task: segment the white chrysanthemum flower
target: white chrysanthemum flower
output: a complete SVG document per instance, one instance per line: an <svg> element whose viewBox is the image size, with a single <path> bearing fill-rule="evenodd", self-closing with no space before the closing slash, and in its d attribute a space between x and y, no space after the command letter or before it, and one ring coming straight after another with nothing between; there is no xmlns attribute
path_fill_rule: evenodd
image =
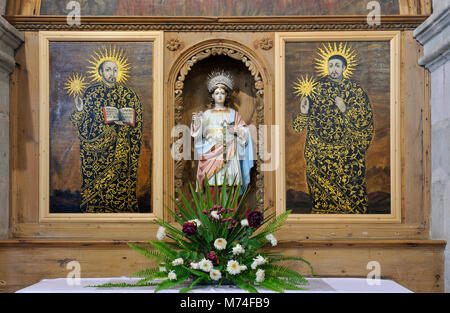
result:
<svg viewBox="0 0 450 313"><path fill-rule="evenodd" d="M220 271L218 270L213 269L210 271L210 275L211 279L216 281L220 279L221 279L222 276Z"/></svg>
<svg viewBox="0 0 450 313"><path fill-rule="evenodd" d="M248 221L247 219L243 219L242 221L241 219L241 226L245 226L243 227L248 226L249 226Z"/></svg>
<svg viewBox="0 0 450 313"><path fill-rule="evenodd" d="M256 269L257 266L261 265L266 263L266 259L260 255L257 256L257 257L253 259L253 263L251 264L251 268L254 269Z"/></svg>
<svg viewBox="0 0 450 313"><path fill-rule="evenodd" d="M236 246L232 248L232 251L233 255L236 255L245 253L245 249L239 244L236 245Z"/></svg>
<svg viewBox="0 0 450 313"><path fill-rule="evenodd" d="M199 269L199 263L193 262L191 263L190 264L192 269Z"/></svg>
<svg viewBox="0 0 450 313"><path fill-rule="evenodd" d="M157 236L156 234L157 239L161 241L162 240L166 237L166 228L162 226L160 227L159 228L157 232Z"/></svg>
<svg viewBox="0 0 450 313"><path fill-rule="evenodd" d="M159 266L159 271L162 272L166 272L167 271L166 267L162 266L160 268Z"/></svg>
<svg viewBox="0 0 450 313"><path fill-rule="evenodd" d="M259 255L257 257L253 259L254 261L258 262L259 265L264 264L266 263L266 259L263 256Z"/></svg>
<svg viewBox="0 0 450 313"><path fill-rule="evenodd" d="M168 278L171 280L176 280L177 278L177 276L173 270L168 273Z"/></svg>
<svg viewBox="0 0 450 313"><path fill-rule="evenodd" d="M200 220L196 219L191 220L187 221L192 223L193 221L195 223L197 227L201 226L201 224Z"/></svg>
<svg viewBox="0 0 450 313"><path fill-rule="evenodd" d="M218 211L213 211L210 213L213 218L217 220L219 220L221 217L219 213L218 215Z"/></svg>
<svg viewBox="0 0 450 313"><path fill-rule="evenodd" d="M224 238L217 238L214 243L214 247L218 250L224 250L226 248L227 242Z"/></svg>
<svg viewBox="0 0 450 313"><path fill-rule="evenodd" d="M204 258L198 263L200 269L206 272L209 272L213 267L213 265L211 261Z"/></svg>
<svg viewBox="0 0 450 313"><path fill-rule="evenodd" d="M273 234L268 234L266 237L267 240L271 242L272 246L276 246L277 244L277 240Z"/></svg>
<svg viewBox="0 0 450 313"><path fill-rule="evenodd" d="M264 281L265 277L265 271L261 269L257 269L259 270L256 273L256 282L260 282L259 283Z"/></svg>
<svg viewBox="0 0 450 313"><path fill-rule="evenodd" d="M243 271L247 270L247 266L245 265L240 265L240 270Z"/></svg>
<svg viewBox="0 0 450 313"><path fill-rule="evenodd" d="M227 264L227 270L231 275L235 275L240 273L241 271L241 267L239 263L235 260L229 260Z"/></svg>
<svg viewBox="0 0 450 313"><path fill-rule="evenodd" d="M181 265L185 262L184 261L182 258L178 258L172 261L172 265L175 266Z"/></svg>

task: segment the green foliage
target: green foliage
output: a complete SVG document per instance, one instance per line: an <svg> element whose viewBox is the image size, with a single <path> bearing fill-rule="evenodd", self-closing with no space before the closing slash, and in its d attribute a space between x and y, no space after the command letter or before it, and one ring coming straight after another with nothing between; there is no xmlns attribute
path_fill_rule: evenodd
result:
<svg viewBox="0 0 450 313"><path fill-rule="evenodd" d="M219 284L224 280L231 280L239 287L252 293L258 292L257 286L278 292L283 292L290 289L297 290L302 289L298 286L307 284L307 280L300 274L284 266L273 263L285 261L299 261L308 265L313 276L313 269L311 264L302 258L288 257L278 254L259 251L270 243L265 237L279 230L291 211L279 215L271 214L266 217L259 227L253 228L241 225L241 220L246 219L245 205L249 191L247 188L240 196L241 184L233 184L229 186L218 186L216 178L214 186L215 199L213 199L210 186L206 177L204 190L195 191L193 185L188 186L194 203L190 203L182 192L178 191L179 204L173 199L176 208L180 213L180 217L168 207L165 208L174 218L177 223L182 227L186 222L196 220L200 221L194 234L189 236L175 226L160 219L156 219L152 222L164 228L168 241L152 240L147 242L151 248L129 243L130 247L144 256L157 262L164 270L160 272L160 267L143 269L132 274L132 276L143 278L135 284L120 283L116 284L106 284L96 287L129 287L157 285L155 292L176 286L193 276L192 282L188 287L182 288L179 292L187 292L193 289L199 283L212 281L209 273L193 266L203 260L213 251L216 255L218 262L213 268L221 273L222 277ZM240 272L232 274L227 270L227 263L232 260L238 262ZM213 243L219 238L226 239L227 244L225 249L219 251ZM251 266L258 256L265 258L265 264L259 264L255 269ZM237 244L241 245L246 252L235 255L232 250ZM257 282L258 270L264 270L264 278L263 282ZM255 210L258 199L250 206L250 210ZM172 263L173 261L182 258L183 264ZM151 281L155 279L165 279L157 284ZM219 217L219 219L213 218L212 211ZM263 214L270 208L266 207Z"/></svg>
<svg viewBox="0 0 450 313"><path fill-rule="evenodd" d="M118 283L107 283L105 284L92 286L90 285L86 287L106 288L118 288L133 287L152 286L158 285L158 283L153 283L141 284L137 285L139 284Z"/></svg>
<svg viewBox="0 0 450 313"><path fill-rule="evenodd" d="M159 269L160 268L154 268L148 269L148 268L136 272L131 275L131 277L149 277L157 274L160 272Z"/></svg>
<svg viewBox="0 0 450 313"><path fill-rule="evenodd" d="M285 212L276 217L272 218L270 222L268 222L268 223L261 233L260 233L253 238L258 239L259 239L263 238L268 235L274 233L279 230L279 229L286 220L288 216L291 212L291 210L289 210Z"/></svg>
<svg viewBox="0 0 450 313"><path fill-rule="evenodd" d="M242 278L243 277L235 276L236 277L230 276L230 279L238 286L242 289L249 291L251 293L258 293L257 289L249 282Z"/></svg>
<svg viewBox="0 0 450 313"><path fill-rule="evenodd" d="M175 259L177 255L177 252L169 247L167 244L161 241L153 241L155 240L149 241L149 243L162 254L171 260Z"/></svg>
<svg viewBox="0 0 450 313"><path fill-rule="evenodd" d="M283 261L300 261L306 264L307 264L310 269L311 273L311 277L315 276L314 275L314 271L312 266L309 262L302 258L295 257L291 257L280 256L276 257L270 258L270 262L274 262L272 263Z"/></svg>
<svg viewBox="0 0 450 313"><path fill-rule="evenodd" d="M296 284L300 284L304 285L308 283L306 279L300 274L299 273L288 268L284 266L271 264L269 264L264 266L265 269L271 273L269 274L275 277L281 277L285 278L290 282Z"/></svg>
<svg viewBox="0 0 450 313"><path fill-rule="evenodd" d="M188 279L188 276L183 276L185 277L181 277L175 280L168 280L170 279L165 280L159 284L155 290L155 292L157 292L164 289L168 289L172 287L174 287L186 280Z"/></svg>
<svg viewBox="0 0 450 313"><path fill-rule="evenodd" d="M134 244L128 243L128 247L129 246L134 250L148 258L157 260L158 261L169 261L170 259L170 257L164 255L164 254L157 250L150 250L146 248L138 246Z"/></svg>
<svg viewBox="0 0 450 313"><path fill-rule="evenodd" d="M202 280L202 278L200 277L198 278L192 282L192 283L189 287L181 289L180 290L179 292L181 293L185 293L193 289L194 286Z"/></svg>

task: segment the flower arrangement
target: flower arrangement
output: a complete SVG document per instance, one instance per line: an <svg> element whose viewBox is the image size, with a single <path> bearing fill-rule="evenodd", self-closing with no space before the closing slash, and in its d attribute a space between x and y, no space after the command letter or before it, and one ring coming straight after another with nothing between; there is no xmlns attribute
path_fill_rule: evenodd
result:
<svg viewBox="0 0 450 313"><path fill-rule="evenodd" d="M308 265L313 276L312 266L305 259L294 257L285 257L279 254L259 251L264 247L278 245L277 239L274 234L286 219L290 210L278 216L272 214L264 218L267 207L263 212L255 210L256 202L244 213L244 206L248 193L248 189L239 197L240 185L224 186L218 187L216 182L213 195L206 179L204 192L195 192L191 184L190 188L194 204L190 204L180 190L179 195L182 205L173 200L180 212L180 216L166 207L181 227L180 229L160 219L153 221L160 225L156 235L157 240L149 240L150 248L129 243L130 247L145 256L158 262L159 266L135 272L132 276L143 278L135 284L105 284L100 287L128 287L157 285L155 292L172 287L186 281L192 281L189 286L180 290L180 292L187 292L198 284L213 283L220 285L228 281L250 292L257 292L256 285L279 293L287 289L304 289L297 286L308 284L302 275L284 266L275 263L288 260L301 261ZM153 279L165 279L156 284ZM168 237L172 241L162 241Z"/></svg>

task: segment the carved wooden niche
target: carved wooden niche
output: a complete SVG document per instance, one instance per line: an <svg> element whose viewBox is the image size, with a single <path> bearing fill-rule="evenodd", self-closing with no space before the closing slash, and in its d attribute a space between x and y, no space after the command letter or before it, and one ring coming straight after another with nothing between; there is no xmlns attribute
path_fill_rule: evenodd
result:
<svg viewBox="0 0 450 313"><path fill-rule="evenodd" d="M202 45L197 45L181 64L180 69L177 73L174 89L175 109L175 125L181 125L190 126L193 112L206 111L209 107L210 102L206 84L208 75L214 70L222 70L230 72L234 81L234 88L230 107L239 112L249 128L252 137L254 158L254 166L251 171L250 191L247 203L254 203L259 196L257 207L261 210L264 206L264 176L261 170L261 160L258 151L264 151L259 148L258 134L259 126L264 124L264 87L266 83L261 75L262 71L255 59L238 44L209 41ZM178 159L175 151L175 173L174 182L175 200L180 201L176 190L181 189L184 195L190 195L189 184L195 185L198 160L190 160ZM173 150L182 152L182 150L174 137ZM191 140L191 156L193 156L193 140ZM180 128L180 139L182 133Z"/></svg>

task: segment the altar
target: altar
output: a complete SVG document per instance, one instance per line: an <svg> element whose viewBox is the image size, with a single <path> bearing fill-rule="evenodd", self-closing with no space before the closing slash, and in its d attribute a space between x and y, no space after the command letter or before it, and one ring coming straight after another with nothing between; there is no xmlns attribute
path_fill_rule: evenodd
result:
<svg viewBox="0 0 450 313"><path fill-rule="evenodd" d="M131 284L135 283L139 279L124 277L117 277L115 278L81 278L77 284L75 280L69 281L65 278L51 279L45 279L40 282L16 291L18 293L153 293L156 287L137 287L115 288L104 288L92 287L108 283L126 283ZM377 281L363 278L308 278L308 285L302 286L306 290L286 290L285 293L411 293L411 291L392 280L381 279ZM208 286L198 286L188 293L234 293L248 293L241 289L236 286L222 286L218 287ZM188 286L188 284L182 284L177 287L161 291L163 293L177 293L182 288ZM274 292L266 289L257 288L259 293L272 293Z"/></svg>
<svg viewBox="0 0 450 313"><path fill-rule="evenodd" d="M308 278L307 290L285 290L290 293L313 293L444 292L447 253L445 237L430 234L443 234L440 210L432 212L432 198L445 193L444 184L432 193L431 156L445 156L441 151L431 154L431 73L421 65L425 48L420 44L432 37L420 27L433 13L439 21L446 11L440 1L418 0L279 0L244 1L234 0L138 0L70 1L20 0L6 2L0 22L8 58L0 64L5 73L1 90L6 99L0 108L1 169L0 194L0 292L97 293L127 292L152 293L156 287L128 288L87 288L91 285L137 281L127 277L140 270L143 278L165 278L180 285L159 291L171 294L188 287L190 276L206 282L242 277L234 283L263 293L278 290ZM241 293L241 288L198 285L190 293ZM64 276L81 272L80 284L68 284ZM439 174L448 159L439 158L438 180L449 175ZM378 281L365 280L368 275L385 278ZM230 192L234 181L241 185ZM433 202L445 207L445 200Z"/></svg>

